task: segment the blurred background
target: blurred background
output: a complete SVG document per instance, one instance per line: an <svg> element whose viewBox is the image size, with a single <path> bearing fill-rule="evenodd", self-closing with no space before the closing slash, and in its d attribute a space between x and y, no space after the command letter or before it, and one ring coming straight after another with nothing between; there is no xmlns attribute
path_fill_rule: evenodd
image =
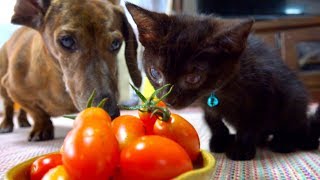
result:
<svg viewBox="0 0 320 180"><path fill-rule="evenodd" d="M276 49L290 68L294 69L307 87L314 101L320 101L320 4L320 0L222 0L150 0L126 0L150 10L170 14L182 13L187 14L215 14L227 18L242 18L253 17L256 21L253 31L272 47ZM6 41L18 26L10 24L10 20L15 2L15 0L1 0L0 5L1 9L0 14L0 47ZM137 99L129 86L130 78L127 71L122 50L119 55L119 72L120 77L119 81L120 97L120 102L127 103L136 103ZM153 89L145 77L141 89L146 95ZM129 13L126 11L127 16L134 29L136 34L138 34L137 29ZM141 54L144 48L140 45L137 59L141 60ZM0 102L0 113L4 107ZM121 0L120 3L123 7L125 1Z"/></svg>
<svg viewBox="0 0 320 180"><path fill-rule="evenodd" d="M225 0L221 1L215 0L201 0L197 2L198 8L198 12L207 13L215 13L227 17L255 16L255 19L262 20L275 18L279 18L281 16L304 15L318 15L319 13L320 4L318 0L239 0Z"/></svg>
<svg viewBox="0 0 320 180"><path fill-rule="evenodd" d="M10 22L11 16L13 12L13 8L15 3L15 0L1 0L0 3L1 10L0 13L0 48L10 36L18 27L19 26L13 25ZM1 97L0 98L0 115L3 110L3 105Z"/></svg>
<svg viewBox="0 0 320 180"><path fill-rule="evenodd" d="M19 26L13 25L10 22L11 16L13 12L13 8L15 3L15 0L1 0L0 3L1 10L0 13L0 46L4 45L3 44L18 27Z"/></svg>

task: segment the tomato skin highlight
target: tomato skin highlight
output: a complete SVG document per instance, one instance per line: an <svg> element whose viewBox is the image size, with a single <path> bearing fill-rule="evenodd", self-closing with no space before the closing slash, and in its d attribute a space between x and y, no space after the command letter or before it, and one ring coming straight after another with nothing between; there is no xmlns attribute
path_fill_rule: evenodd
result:
<svg viewBox="0 0 320 180"><path fill-rule="evenodd" d="M119 161L120 153L118 141L112 131L111 124L106 119L104 114L102 117L94 114L95 109L89 108L83 111L78 115L77 120L78 121L72 130L68 134L65 139L61 152L62 152L62 160L67 172L71 178L75 180L80 179L84 180L95 179L107 179L113 176ZM94 110L93 113L89 110Z"/></svg>
<svg viewBox="0 0 320 180"><path fill-rule="evenodd" d="M50 154L42 156L35 160L32 164L30 168L30 179L33 180L41 180L46 173L51 169L54 168L59 165L62 165L62 157L60 153L58 154Z"/></svg>
<svg viewBox="0 0 320 180"><path fill-rule="evenodd" d="M160 119L155 122L154 128L153 130L155 135L158 135L166 137L173 140L182 146L186 151L190 157L192 161L196 160L200 154L200 140L197 132L193 126L186 120L181 116L177 114L171 113L171 118L167 121L163 121Z"/></svg>
<svg viewBox="0 0 320 180"><path fill-rule="evenodd" d="M145 135L146 131L143 122L138 118L134 116L130 115L123 115L114 119L111 124L112 129L118 141L121 150L128 145L138 138Z"/></svg>
<svg viewBox="0 0 320 180"><path fill-rule="evenodd" d="M74 122L73 127L75 128L79 126L86 126L87 123L91 124L95 123L102 124L107 124L105 125L111 126L111 118L110 116L104 109L96 107L91 107L85 109L78 114Z"/></svg>
<svg viewBox="0 0 320 180"><path fill-rule="evenodd" d="M122 150L120 158L120 174L118 179L125 179L136 180L140 179L145 180L166 180L171 179L187 171L193 170L192 163L188 155L184 149L178 144L172 140L167 138L155 135L150 135L141 137Z"/></svg>
<svg viewBox="0 0 320 180"><path fill-rule="evenodd" d="M66 171L64 166L62 165L60 165L56 167L51 169L46 173L42 179L43 180L69 180L70 178Z"/></svg>

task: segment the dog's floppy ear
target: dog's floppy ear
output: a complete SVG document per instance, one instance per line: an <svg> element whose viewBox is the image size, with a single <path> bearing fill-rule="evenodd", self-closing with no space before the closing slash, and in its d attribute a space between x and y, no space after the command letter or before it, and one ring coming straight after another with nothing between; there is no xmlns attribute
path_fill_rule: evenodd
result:
<svg viewBox="0 0 320 180"><path fill-rule="evenodd" d="M43 22L43 18L51 2L51 0L17 0L14 9L14 14L11 19L11 23L20 25L24 25L35 29L39 29L41 26Z"/></svg>
<svg viewBox="0 0 320 180"><path fill-rule="evenodd" d="M117 8L116 12L119 13L122 18L122 32L125 39L125 54L126 62L128 69L130 75L133 82L136 87L140 87L142 82L142 78L141 73L138 67L137 56L137 51L138 45L134 32L123 11Z"/></svg>

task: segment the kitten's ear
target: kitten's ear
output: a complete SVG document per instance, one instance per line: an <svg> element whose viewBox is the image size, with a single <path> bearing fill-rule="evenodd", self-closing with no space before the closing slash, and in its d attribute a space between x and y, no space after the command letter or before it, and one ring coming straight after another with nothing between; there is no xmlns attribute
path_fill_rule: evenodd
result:
<svg viewBox="0 0 320 180"><path fill-rule="evenodd" d="M226 30L224 30L219 33L215 36L211 42L214 42L214 48L216 48L225 53L234 55L238 55L242 53L246 46L248 36L249 36L254 21L253 19L249 19L247 20L243 20L235 22L230 23L228 22L227 28L222 28Z"/></svg>
<svg viewBox="0 0 320 180"><path fill-rule="evenodd" d="M169 20L169 16L165 14L161 13L152 12L130 3L126 2L126 6L133 19L137 25L137 26L139 33L139 39L140 41L143 45L157 42L161 37L165 35L165 32L164 27L168 27L165 25L167 24Z"/></svg>

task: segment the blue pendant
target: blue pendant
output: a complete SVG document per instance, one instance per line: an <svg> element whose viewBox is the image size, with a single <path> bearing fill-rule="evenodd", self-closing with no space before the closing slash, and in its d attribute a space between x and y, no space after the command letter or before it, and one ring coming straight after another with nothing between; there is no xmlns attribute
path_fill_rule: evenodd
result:
<svg viewBox="0 0 320 180"><path fill-rule="evenodd" d="M214 107L218 105L219 104L219 100L218 99L215 95L214 93L210 93L212 94L208 97L207 101L207 105L210 107Z"/></svg>

